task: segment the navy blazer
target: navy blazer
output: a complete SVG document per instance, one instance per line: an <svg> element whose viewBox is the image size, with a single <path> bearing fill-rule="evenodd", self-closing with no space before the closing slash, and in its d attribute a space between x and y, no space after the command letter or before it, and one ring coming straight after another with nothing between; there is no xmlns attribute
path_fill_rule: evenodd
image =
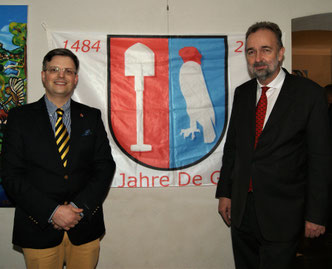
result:
<svg viewBox="0 0 332 269"><path fill-rule="evenodd" d="M231 212L232 224L239 228L245 208L250 178L253 182L253 192L257 216L263 236L268 240L279 241L287 241L296 237L303 230L305 220L318 224L324 224L326 220L328 200L328 187L331 177L331 158L326 95L323 88L310 80L304 78L291 75L286 70L286 76L279 95L259 139L257 146L254 149L255 131L255 115L257 84L256 79L251 80L238 87L235 92L233 107L226 140L220 177L217 188L216 197L226 197L231 198Z"/></svg>
<svg viewBox="0 0 332 269"><path fill-rule="evenodd" d="M4 138L2 157L3 157L3 185L9 196L16 205L13 235L13 244L29 248L46 248L53 247L61 243L64 231L55 230L48 221L56 206L71 201L84 210L84 217L76 226L68 231L68 236L73 244L78 245L92 241L100 237L105 231L102 208L102 204L108 192L115 170L115 164L112 158L111 151L99 110L76 102L71 99L71 126L70 147L67 168L63 167L58 151L44 99L42 98L37 102L11 109L9 113Z"/></svg>

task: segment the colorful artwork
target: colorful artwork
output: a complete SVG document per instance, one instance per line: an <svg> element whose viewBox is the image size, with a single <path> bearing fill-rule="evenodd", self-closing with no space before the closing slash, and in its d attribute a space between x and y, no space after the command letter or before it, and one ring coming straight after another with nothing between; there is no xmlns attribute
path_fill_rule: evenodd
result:
<svg viewBox="0 0 332 269"><path fill-rule="evenodd" d="M1 153L3 135L8 113L11 108L22 105L26 103L27 67L27 52L26 48L27 32L27 6L19 5L0 5L0 88L0 151ZM5 207L12 206L3 189L0 177L0 206Z"/></svg>

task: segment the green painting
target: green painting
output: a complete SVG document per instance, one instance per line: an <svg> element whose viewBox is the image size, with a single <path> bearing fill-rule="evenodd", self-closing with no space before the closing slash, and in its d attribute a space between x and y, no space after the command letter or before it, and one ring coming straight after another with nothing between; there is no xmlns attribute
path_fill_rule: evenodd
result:
<svg viewBox="0 0 332 269"><path fill-rule="evenodd" d="M27 48L27 5L0 5L0 87L0 155L2 147L3 135L5 127L8 113L11 108L25 104L27 99ZM5 192L2 186L0 177L0 207L8 207L12 205Z"/></svg>

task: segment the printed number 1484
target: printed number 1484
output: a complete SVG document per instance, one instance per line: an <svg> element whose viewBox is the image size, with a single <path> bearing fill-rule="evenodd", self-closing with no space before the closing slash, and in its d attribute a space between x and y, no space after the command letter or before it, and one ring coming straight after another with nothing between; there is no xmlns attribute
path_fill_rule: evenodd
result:
<svg viewBox="0 0 332 269"><path fill-rule="evenodd" d="M89 40L82 40L84 41L79 40L75 41L70 47L68 40L65 40L64 43L64 48L67 48L75 51L76 52L80 51L85 52L85 53L90 51L91 50L95 50L95 52L98 52L100 48L100 40L99 40L92 44L93 43Z"/></svg>

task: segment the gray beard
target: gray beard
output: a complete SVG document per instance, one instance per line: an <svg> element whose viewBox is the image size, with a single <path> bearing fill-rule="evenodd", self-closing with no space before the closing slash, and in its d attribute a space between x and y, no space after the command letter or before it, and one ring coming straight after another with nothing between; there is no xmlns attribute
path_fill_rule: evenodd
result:
<svg viewBox="0 0 332 269"><path fill-rule="evenodd" d="M261 71L257 71L259 72L254 71L253 74L254 77L260 80L264 81L273 75L273 74L274 73L269 70L265 70Z"/></svg>
<svg viewBox="0 0 332 269"><path fill-rule="evenodd" d="M262 65L261 63L254 64L254 67L248 66L248 70L251 77L252 78L256 78L259 80L260 80L264 81L272 76L279 67L280 62L277 62L277 64L273 66L272 70L268 69L259 71L255 71L255 67Z"/></svg>

